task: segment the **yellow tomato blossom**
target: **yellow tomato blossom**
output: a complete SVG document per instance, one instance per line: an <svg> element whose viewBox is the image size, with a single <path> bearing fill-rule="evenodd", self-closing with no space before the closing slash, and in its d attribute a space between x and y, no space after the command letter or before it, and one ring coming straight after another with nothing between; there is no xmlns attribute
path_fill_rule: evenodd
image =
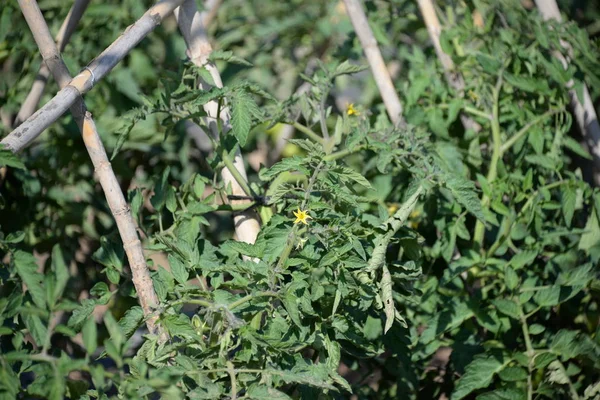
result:
<svg viewBox="0 0 600 400"><path fill-rule="evenodd" d="M312 219L312 217L308 215L308 210L303 210L302 212L298 207L297 211L292 212L296 218L296 219L293 224L302 223L308 225L307 219Z"/></svg>
<svg viewBox="0 0 600 400"><path fill-rule="evenodd" d="M354 104L353 103L349 103L347 107L347 115L351 116L352 115L356 115L356 116L360 115L359 111L358 110L354 108Z"/></svg>

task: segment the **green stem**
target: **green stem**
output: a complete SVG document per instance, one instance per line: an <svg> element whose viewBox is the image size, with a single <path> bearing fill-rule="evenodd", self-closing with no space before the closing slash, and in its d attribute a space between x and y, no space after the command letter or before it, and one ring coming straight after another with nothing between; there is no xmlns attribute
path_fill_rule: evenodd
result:
<svg viewBox="0 0 600 400"><path fill-rule="evenodd" d="M535 350L534 350L529 332L526 318L522 306L517 299L515 304L518 304L520 321L526 347L528 360L528 367L527 390L527 400L533 400L533 389L532 376L534 369L534 362Z"/></svg>
<svg viewBox="0 0 600 400"><path fill-rule="evenodd" d="M487 177L488 184L490 184L497 178L497 167L502 155L501 147L502 145L499 118L499 100L500 92L503 80L503 71L500 71L496 84L493 91L492 125L492 157ZM474 241L478 244L480 249L482 248L485 231L485 226L483 222L479 220L477 220L475 228ZM486 195L484 195L481 201L483 209L488 208L491 199Z"/></svg>
<svg viewBox="0 0 600 400"><path fill-rule="evenodd" d="M535 118L527 124L501 146L501 153L503 154L507 151L519 140L526 134L531 127L548 117L559 113L563 111L562 109L551 109L545 113Z"/></svg>
<svg viewBox="0 0 600 400"><path fill-rule="evenodd" d="M255 197L255 195L249 186L246 180L237 169L228 154L227 150L223 149L222 154L221 152L221 157L225 165L239 185L244 191L247 196Z"/></svg>
<svg viewBox="0 0 600 400"><path fill-rule="evenodd" d="M326 103L327 97L329 93L329 86L327 86L321 98L320 107L320 123L323 137L327 142L329 139L329 134L328 129L326 123Z"/></svg>
<svg viewBox="0 0 600 400"><path fill-rule="evenodd" d="M323 138L319 136L319 135L309 128L295 121L292 125L294 128L303 133L310 138L315 141L322 144L323 142Z"/></svg>
<svg viewBox="0 0 600 400"><path fill-rule="evenodd" d="M230 311L257 297L278 297L279 295L278 293L270 291L263 291L265 292L260 292L253 294L248 295L240 299L235 301L228 306L230 307L228 307Z"/></svg>
<svg viewBox="0 0 600 400"><path fill-rule="evenodd" d="M473 107L469 106L466 106L461 109L468 114L475 115L473 116L478 116L487 120L491 120L492 116L490 114ZM430 109L436 108L443 109L447 109L451 106L448 104L437 104L435 105L427 108Z"/></svg>
<svg viewBox="0 0 600 400"><path fill-rule="evenodd" d="M357 146L353 149L346 148L337 152L333 153L330 154L324 157L325 162L326 161L332 161L337 160L346 156L357 152L366 148L367 148L367 144L363 144Z"/></svg>

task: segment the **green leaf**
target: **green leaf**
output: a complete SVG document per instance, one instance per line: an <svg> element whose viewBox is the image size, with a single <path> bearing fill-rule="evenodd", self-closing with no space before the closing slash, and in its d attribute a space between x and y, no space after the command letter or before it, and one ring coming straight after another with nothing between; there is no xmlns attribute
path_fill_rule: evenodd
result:
<svg viewBox="0 0 600 400"><path fill-rule="evenodd" d="M24 315L23 318L25 324L29 332L33 338L36 344L40 347L44 345L46 338L48 333L47 328L39 316L35 315Z"/></svg>
<svg viewBox="0 0 600 400"><path fill-rule="evenodd" d="M387 333L392 326L394 321L395 315L395 307L394 303L393 296L392 282L391 275L386 265L384 263L382 273L382 278L380 283L381 293L381 298L384 305L384 311L386 316L386 320L384 330L384 334Z"/></svg>
<svg viewBox="0 0 600 400"><path fill-rule="evenodd" d="M464 398L474 391L480 389L488 387L491 383L494 375L500 372L510 360L508 358L498 354L499 355L477 356L466 368L465 374L459 379L454 391L451 396L451 400L459 400Z"/></svg>
<svg viewBox="0 0 600 400"><path fill-rule="evenodd" d="M224 61L231 63L236 64L252 67L253 64L242 58L233 55L232 51L213 50L210 54L209 59L214 62L219 60Z"/></svg>
<svg viewBox="0 0 600 400"><path fill-rule="evenodd" d="M61 298L70 276L60 247L58 244L53 247L52 254L52 269L54 272L55 277L54 300L55 303Z"/></svg>
<svg viewBox="0 0 600 400"><path fill-rule="evenodd" d="M273 179L278 175L283 172L299 172L306 176L310 175L310 171L304 166L305 160L297 156L285 158L278 162L268 169L261 169L259 176L261 180L265 181L269 181Z"/></svg>
<svg viewBox="0 0 600 400"><path fill-rule="evenodd" d="M280 391L274 388L263 385L254 384L250 386L246 395L249 399L254 400L292 400L292 398Z"/></svg>
<svg viewBox="0 0 600 400"><path fill-rule="evenodd" d="M472 182L465 179L460 176L452 174L448 176L446 182L446 186L451 192L459 204L460 204L469 212L481 221L485 223L485 218L481 206L481 202L477 195L475 186Z"/></svg>
<svg viewBox="0 0 600 400"><path fill-rule="evenodd" d="M569 185L562 185L562 197L561 202L563 215L567 226L570 227L573 216L575 210L577 197L577 190Z"/></svg>
<svg viewBox="0 0 600 400"><path fill-rule="evenodd" d="M523 381L527 379L528 373L523 367L507 367L500 371L498 375L504 381L509 381L507 382L516 381Z"/></svg>
<svg viewBox="0 0 600 400"><path fill-rule="evenodd" d="M260 110L251 96L244 91L236 91L232 97L231 101L232 115L231 113L232 132L242 148L246 143L248 135L252 126L252 117L261 114Z"/></svg>
<svg viewBox="0 0 600 400"><path fill-rule="evenodd" d="M0 144L0 167L5 166L13 168L25 170L26 169L25 165L18 156L11 151L2 147L4 146Z"/></svg>
<svg viewBox="0 0 600 400"><path fill-rule="evenodd" d="M97 347L98 339L96 322L94 316L89 316L83 326L82 331L83 340L84 346L88 354L93 354Z"/></svg>
<svg viewBox="0 0 600 400"><path fill-rule="evenodd" d="M46 307L46 300L45 291L42 285L44 275L38 272L38 268L34 256L28 253L19 250L14 253L14 262L18 276L19 275L26 286L28 291L32 298L34 303L39 307L45 309Z"/></svg>
<svg viewBox="0 0 600 400"><path fill-rule="evenodd" d="M515 289L518 286L519 282L519 278L518 276L512 267L506 265L504 273L505 283L508 289L511 290Z"/></svg>
<svg viewBox="0 0 600 400"><path fill-rule="evenodd" d="M492 301L492 302L500 312L512 318L516 319L520 319L520 314L519 307L514 301L505 299L496 299Z"/></svg>
<svg viewBox="0 0 600 400"><path fill-rule="evenodd" d="M143 322L144 316L142 308L138 306L134 306L128 310L122 318L118 322L121 329L126 337L130 338Z"/></svg>
<svg viewBox="0 0 600 400"><path fill-rule="evenodd" d="M172 273L176 281L180 283L180 284L184 284L188 281L189 277L189 273L186 268L184 264L176 257L169 253L168 257L169 265Z"/></svg>
<svg viewBox="0 0 600 400"><path fill-rule="evenodd" d="M87 320L94 310L95 306L95 301L92 299L84 299L79 307L74 310L68 322L68 326L76 331L80 330L83 323Z"/></svg>
<svg viewBox="0 0 600 400"><path fill-rule="evenodd" d="M355 65L351 64L349 60L347 60L338 65L333 74L333 77L347 74L351 74L359 72L364 70L368 68L367 66L363 65Z"/></svg>

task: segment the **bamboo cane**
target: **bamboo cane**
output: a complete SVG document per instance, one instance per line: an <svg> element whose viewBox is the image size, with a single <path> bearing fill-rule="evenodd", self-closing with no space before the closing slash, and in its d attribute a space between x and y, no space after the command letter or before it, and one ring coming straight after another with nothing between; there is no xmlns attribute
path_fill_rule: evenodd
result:
<svg viewBox="0 0 600 400"><path fill-rule="evenodd" d="M45 63L42 63L39 69L35 80L30 91L22 105L17 115L14 125L15 127L19 125L33 114L38 107L39 102L42 96L50 74L49 70ZM90 1L91 0L76 0L64 21L56 37L56 44L60 53L62 53Z"/></svg>
<svg viewBox="0 0 600 400"><path fill-rule="evenodd" d="M222 87L222 81L218 70L214 64L208 60L212 48L208 40L202 17L198 11L194 0L186 0L175 12L179 27L187 45L190 58L195 64L208 70L217 87ZM260 224L257 213L251 209L234 215L234 222L235 230L238 240L249 243L254 243L260 229ZM208 115L209 125L213 136L218 140L219 134L216 118L220 118L224 134L231 129L229 107L223 107L218 115L218 103L214 101L206 104L204 108ZM221 173L224 183L231 186L233 195L243 196L247 195L228 168L223 168ZM235 168L243 180L247 183L247 178L241 153L238 146L233 163ZM207 91L211 86L201 81L200 88ZM244 203L248 200L231 200L232 204Z"/></svg>
<svg viewBox="0 0 600 400"><path fill-rule="evenodd" d="M451 58L443 50L440 43L440 36L442 29L434 9L433 0L418 0L418 4L430 37L437 55L445 72L445 76L448 84L460 94L464 91L465 84L462 76L457 72L455 72L455 66ZM465 129L472 129L477 132L481 130L481 126L471 118L461 112L460 118Z"/></svg>
<svg viewBox="0 0 600 400"><path fill-rule="evenodd" d="M583 84L583 104L579 99L576 91L573 87L575 83L571 79L567 84L572 109L579 128L593 158L595 167L594 179L597 185L600 185L600 126L596 112L587 85ZM536 5L542 16L546 20L554 19L560 22L561 18L560 11L555 0L535 0ZM554 56L558 58L565 69L568 68L569 61L559 52L555 52ZM567 42L561 42L562 47L566 50L568 54L572 54L572 48Z"/></svg>
<svg viewBox="0 0 600 400"><path fill-rule="evenodd" d="M150 333L158 333L162 341L168 340L167 334L161 327L156 325L157 316L152 314L160 303L156 295L137 232L134 220L109 161L105 150L91 115L87 110L82 98L78 96L70 109L79 127L87 150L97 173L99 181L104 192L110 209L115 219L131 269L135 288L145 316L147 317L146 323ZM45 62L56 81L63 87L71 81L71 77L67 68L62 59L42 14L35 0L18 0L19 4Z"/></svg>
<svg viewBox="0 0 600 400"><path fill-rule="evenodd" d="M17 152L21 150L37 137L50 125L60 117L79 97L87 92L110 71L146 36L167 16L172 13L175 8L181 4L184 0L162 0L151 8L137 21L126 29L124 33L117 39L64 87L51 100L3 139L0 143L13 152Z"/></svg>
<svg viewBox="0 0 600 400"><path fill-rule="evenodd" d="M402 115L403 109L378 46L363 9L360 0L344 0L347 13L350 19L363 48L375 80L385 105L388 114L393 123L397 126L402 120Z"/></svg>

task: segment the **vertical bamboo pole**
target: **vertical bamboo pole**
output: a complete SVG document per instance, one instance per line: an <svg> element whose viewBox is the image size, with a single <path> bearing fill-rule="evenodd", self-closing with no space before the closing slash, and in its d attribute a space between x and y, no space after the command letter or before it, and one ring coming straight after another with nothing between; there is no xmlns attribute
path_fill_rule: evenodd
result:
<svg viewBox="0 0 600 400"><path fill-rule="evenodd" d="M216 86L222 87L222 81L218 70L214 64L208 60L212 48L208 40L202 16L198 11L194 0L186 0L175 12L179 27L187 45L190 58L195 64L208 70ZM238 240L249 243L254 243L260 229L260 224L258 216L255 211L249 210L234 215L235 230ZM217 139L219 135L217 118L221 119L221 124L224 134L231 129L230 115L228 107L223 107L218 115L218 103L214 101L206 104L204 108L208 115L208 124L213 136ZM231 186L233 195L243 196L247 195L228 168L223 168L221 173L224 183ZM233 163L235 168L243 180L247 182L247 177L242 156L238 146ZM200 82L200 88L204 90L210 89L210 85L205 82ZM247 202L247 200L231 201L234 204Z"/></svg>
<svg viewBox="0 0 600 400"><path fill-rule="evenodd" d="M594 178L596 185L600 185L600 126L596 112L587 86L583 84L583 104L579 99L575 90L573 87L574 83L571 79L567 84L573 112L578 126L592 156L594 161L595 169ZM536 6L545 20L552 20L561 21L560 11L555 0L535 0ZM560 52L555 52L554 56L559 59L565 69L568 68L568 61ZM572 54L572 47L564 41L561 46L566 50L568 54Z"/></svg>
<svg viewBox="0 0 600 400"><path fill-rule="evenodd" d="M161 327L156 325L157 316L152 314L159 305L159 301L154 289L133 218L112 168L94 122L91 115L87 110L82 98L78 96L70 110L80 129L86 147L107 200L110 209L115 219L131 269L135 288L145 316L147 317L146 323L150 333L158 333L162 341L169 339L166 333ZM47 67L62 88L72 80L69 72L61 57L42 14L35 0L18 0L22 11L31 30Z"/></svg>
<svg viewBox="0 0 600 400"><path fill-rule="evenodd" d="M344 0L347 13L350 19L363 48L375 80L389 116L393 123L397 125L401 122L403 109L400 101L380 51L361 4L359 0Z"/></svg>
<svg viewBox="0 0 600 400"><path fill-rule="evenodd" d="M451 58L443 50L440 43L440 36L442 29L434 8L433 0L418 0L418 4L430 37L437 55L445 72L445 76L448 84L460 94L464 91L465 84L463 78L459 73L455 72L455 66ZM482 127L471 118L461 112L460 118L465 129L474 129L477 133Z"/></svg>

